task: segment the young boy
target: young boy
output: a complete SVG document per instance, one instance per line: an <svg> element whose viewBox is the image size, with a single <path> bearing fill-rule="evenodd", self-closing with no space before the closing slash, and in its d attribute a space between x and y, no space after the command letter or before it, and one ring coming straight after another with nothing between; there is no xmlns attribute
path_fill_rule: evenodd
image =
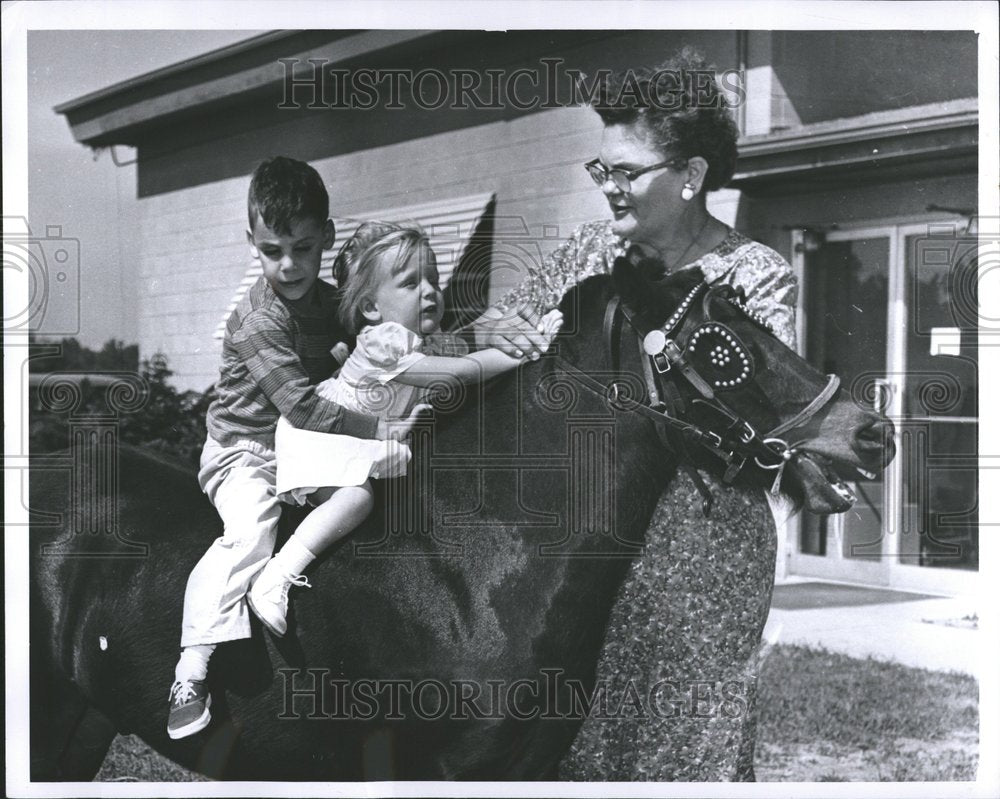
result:
<svg viewBox="0 0 1000 799"><path fill-rule="evenodd" d="M280 156L261 163L254 172L248 196L249 227L247 236L252 256L262 263L263 275L250 289L228 319L216 399L207 412L208 435L201 458L198 481L223 518L224 531L191 572L185 593L181 651L169 697L168 735L175 739L194 734L209 724L211 699L205 683L209 658L218 643L251 637L246 592L273 552L280 509L275 494L274 433L279 414L299 428L366 438L386 438L377 418L341 407L317 395L314 385L329 377L336 365L330 349L346 338L337 321L336 288L318 279L322 252L333 245L336 230L329 216L329 198L319 174L308 164ZM283 573L260 593L279 607L283 618L290 585L308 585L301 569L313 554L294 549L282 558ZM379 469L385 477L401 468L398 461ZM397 449L387 448L389 462Z"/></svg>

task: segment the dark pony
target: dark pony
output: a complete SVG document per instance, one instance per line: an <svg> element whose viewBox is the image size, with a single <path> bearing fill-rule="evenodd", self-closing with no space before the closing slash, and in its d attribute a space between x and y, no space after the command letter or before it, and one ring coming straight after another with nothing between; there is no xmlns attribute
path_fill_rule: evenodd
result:
<svg viewBox="0 0 1000 799"><path fill-rule="evenodd" d="M550 353L479 391L439 396L437 418L416 434L410 477L384 483L372 518L318 563L309 576L315 587L295 594L289 634L279 642L256 627L252 639L221 645L212 661L213 723L199 735L171 742L165 731L166 691L178 648L182 597L187 574L219 530L219 518L198 489L193 474L131 447L119 447L117 483L107 490L92 490L96 476L40 469L31 475L31 751L33 780L92 779L116 733L134 733L174 761L215 778L272 780L551 779L588 710L596 663L612 602L678 458L656 432L661 425L648 412L638 337L662 324L691 291L696 272L657 282L622 258L611 275L591 278L569 293L562 304L566 322ZM838 392L796 432L796 452L785 467L785 484L814 509L842 501L830 486L834 470L877 469L883 452L872 444L879 419ZM712 295L709 316L722 316L756 361L754 378L726 395L726 404L763 432L798 414L829 382L726 298ZM108 542L76 533L78 518L109 502L116 507L120 539L146 544L146 557L86 557ZM608 343L605 311L616 296L631 318ZM736 479L764 482L771 478L748 467ZM705 466L721 466L688 442L685 457L706 457ZM696 417L689 386L678 391Z"/></svg>

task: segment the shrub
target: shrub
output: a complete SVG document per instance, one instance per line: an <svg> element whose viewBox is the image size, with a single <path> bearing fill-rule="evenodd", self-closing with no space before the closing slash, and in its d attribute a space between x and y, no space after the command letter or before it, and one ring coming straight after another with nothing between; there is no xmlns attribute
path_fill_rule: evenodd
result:
<svg viewBox="0 0 1000 799"><path fill-rule="evenodd" d="M116 412L120 441L156 450L196 467L206 434L205 414L215 392L178 391L167 382L172 373L163 354L158 352L131 369L125 368L134 349L112 340L98 353L82 348L73 339L63 340L61 352L52 355L51 348L36 344L38 355L31 360L30 370L34 372L88 371L84 366L99 363L108 371L137 373L143 380L145 394L132 410ZM43 401L32 405L29 421L29 443L33 452L47 452L67 448L69 441L69 413L77 416L107 415L109 411L106 388L85 377L78 384L79 398L72 409L58 410ZM96 378L102 372L92 369ZM36 368L36 362L45 366Z"/></svg>

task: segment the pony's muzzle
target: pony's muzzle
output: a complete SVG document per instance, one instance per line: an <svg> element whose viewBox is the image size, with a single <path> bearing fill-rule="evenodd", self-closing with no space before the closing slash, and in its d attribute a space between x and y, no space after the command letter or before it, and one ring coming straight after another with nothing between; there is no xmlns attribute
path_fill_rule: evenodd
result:
<svg viewBox="0 0 1000 799"><path fill-rule="evenodd" d="M891 462L895 455L894 426L891 420L885 417L873 415L855 429L851 442L852 449L865 463L878 464L884 469Z"/></svg>

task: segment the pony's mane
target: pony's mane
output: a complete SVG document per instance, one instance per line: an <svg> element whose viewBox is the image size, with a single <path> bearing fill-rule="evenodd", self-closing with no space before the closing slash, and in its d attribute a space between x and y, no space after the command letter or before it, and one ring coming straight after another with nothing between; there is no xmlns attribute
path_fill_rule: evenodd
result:
<svg viewBox="0 0 1000 799"><path fill-rule="evenodd" d="M695 286L704 281L704 273L698 266L677 271L666 275L656 280L650 281L655 285L665 289L676 290L683 292L687 292Z"/></svg>
<svg viewBox="0 0 1000 799"><path fill-rule="evenodd" d="M728 305L736 310L740 315L762 331L772 337L777 338L777 334L768 322L760 315L748 307L746 297L744 291L740 288L729 286L733 290L730 296L716 298L717 301L725 301Z"/></svg>
<svg viewBox="0 0 1000 799"><path fill-rule="evenodd" d="M582 315L592 306L597 304L597 297L603 305L613 295L612 280L610 274L596 274L585 279L571 288L563 297L559 305L559 309L563 315L563 324L555 339L557 341L564 339L578 332Z"/></svg>

